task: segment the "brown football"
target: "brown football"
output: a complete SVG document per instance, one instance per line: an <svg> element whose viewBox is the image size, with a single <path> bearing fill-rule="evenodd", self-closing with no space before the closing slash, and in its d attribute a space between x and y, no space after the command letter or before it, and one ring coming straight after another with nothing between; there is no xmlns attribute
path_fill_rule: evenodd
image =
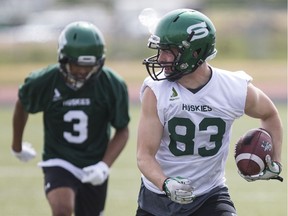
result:
<svg viewBox="0 0 288 216"><path fill-rule="evenodd" d="M255 128L250 130L241 137L236 144L235 149L235 153L234 157L235 157L236 164L240 172L244 175L254 175L258 174L263 171L266 165L265 159L266 155L272 155L272 139L270 135L266 130L259 128Z"/></svg>

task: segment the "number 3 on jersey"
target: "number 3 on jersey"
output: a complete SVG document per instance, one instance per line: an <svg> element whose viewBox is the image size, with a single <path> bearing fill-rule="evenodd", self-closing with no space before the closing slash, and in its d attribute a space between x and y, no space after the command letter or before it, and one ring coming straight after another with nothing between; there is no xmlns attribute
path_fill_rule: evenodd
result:
<svg viewBox="0 0 288 216"><path fill-rule="evenodd" d="M196 127L194 123L190 119L186 118L180 118L176 117L168 121L168 128L170 135L170 139L169 148L172 153L176 156L193 155L195 150L195 144L194 140L196 132ZM225 132L226 124L221 118L204 118L199 124L199 133L202 131L207 131L211 127L217 127L217 133L209 135L205 141L206 143L210 142L210 143L214 144L214 148L208 149L204 147L198 148L198 154L203 157L211 156L216 154L219 150L222 145L223 136ZM177 133L177 127L184 128L185 133ZM184 146L183 150L177 147L178 143L182 143Z"/></svg>
<svg viewBox="0 0 288 216"><path fill-rule="evenodd" d="M63 133L63 137L70 143L76 144L80 144L84 142L87 139L88 135L88 126L87 128L88 122L88 116L83 111L79 110L70 110L72 111L68 111L64 116L64 121L67 122L73 122L73 120L77 120L79 122L75 123L74 121L73 126L73 130L74 134L70 132L64 131Z"/></svg>

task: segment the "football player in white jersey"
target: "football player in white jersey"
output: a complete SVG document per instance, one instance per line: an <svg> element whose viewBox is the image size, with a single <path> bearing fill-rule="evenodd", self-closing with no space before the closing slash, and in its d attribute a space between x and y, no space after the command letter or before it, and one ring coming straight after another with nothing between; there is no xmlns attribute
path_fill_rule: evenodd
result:
<svg viewBox="0 0 288 216"><path fill-rule="evenodd" d="M140 95L142 106L138 131L137 148L137 163L142 175L142 181L138 199L137 216L166 216L170 215L185 216L228 216L237 215L234 205L229 195L228 189L225 183L225 165L227 158L231 133L231 128L234 120L245 114L249 116L260 120L260 126L268 131L272 135L274 151L272 159L267 161L268 165L261 174L254 176L240 175L248 181L276 179L280 180L281 164L282 126L277 109L270 99L260 90L251 83L252 78L243 71L232 72L212 67L206 62L216 56L215 42L216 32L214 25L208 17L197 11L189 9L179 9L170 12L161 18L148 41L148 47L157 50L157 54L143 61L150 76L146 78L142 86Z"/></svg>

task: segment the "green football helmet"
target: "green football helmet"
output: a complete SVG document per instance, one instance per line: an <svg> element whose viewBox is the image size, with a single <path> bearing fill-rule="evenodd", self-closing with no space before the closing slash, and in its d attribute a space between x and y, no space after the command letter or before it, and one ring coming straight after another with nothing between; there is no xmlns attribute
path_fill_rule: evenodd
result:
<svg viewBox="0 0 288 216"><path fill-rule="evenodd" d="M155 33L151 35L148 41L148 47L154 49L158 50L159 53L146 59L143 62L149 74L153 80L162 80L167 79L171 81L175 81L185 75L194 72L202 63L215 57L217 52L215 46L216 30L210 19L206 16L198 11L190 9L177 9L168 13L160 20L155 29ZM159 62L159 54L160 50L169 50L173 53L175 57L173 62ZM164 67L171 67L173 72L164 76L162 74Z"/></svg>
<svg viewBox="0 0 288 216"><path fill-rule="evenodd" d="M67 84L71 87L75 89L79 89L93 74L100 74L102 68L104 64L105 58L105 43L102 34L98 28L94 25L88 22L84 22L74 22L69 24L64 28L59 37L58 42L58 61L60 64L61 72L66 79ZM85 78L80 79L72 75L70 71L69 63L75 64L79 66L86 66L93 68Z"/></svg>

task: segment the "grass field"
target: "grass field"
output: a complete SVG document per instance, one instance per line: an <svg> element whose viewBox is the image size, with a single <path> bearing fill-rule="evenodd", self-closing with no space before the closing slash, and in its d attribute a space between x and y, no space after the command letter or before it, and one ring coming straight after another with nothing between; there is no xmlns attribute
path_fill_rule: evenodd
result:
<svg viewBox="0 0 288 216"><path fill-rule="evenodd" d="M0 216L46 216L51 215L50 210L45 198L42 185L43 183L41 169L37 168L36 164L41 159L42 139L43 135L41 118L41 114L31 115L25 133L24 139L32 143L38 152L37 159L25 164L21 163L12 156L10 151L11 135L12 131L11 121L13 109L12 105L0 106L0 139L1 143L0 158ZM287 163L287 107L285 103L279 103L277 106L280 112L284 127L283 160L284 169L282 175L285 178L283 183L276 181L269 181L248 183L237 174L236 167L233 156L234 144L238 138L246 131L251 128L258 126L258 122L244 117L236 121L233 128L233 136L231 142L231 147L226 170L227 182L230 189L231 195L238 211L238 216L263 216L268 215L283 216L287 216L287 171L286 167ZM126 148L114 165L112 169L106 207L106 216L126 216L135 215L135 211L137 206L137 195L140 182L140 174L136 165L136 143L137 129L140 107L136 104L132 104L131 111L130 138ZM273 63L265 62L259 67L255 67L255 62L238 62L230 66L226 69L244 69L253 72L253 76L257 82L267 84L272 83L275 85L282 83L281 85L286 84L286 63ZM1 71L10 71L8 76L0 73L0 85L18 85L30 70L37 68L40 64L35 65L29 64L26 65L19 65L18 68L8 65L1 66ZM122 74L131 86L138 85L146 75L144 68L138 63L128 64L122 63L113 65L118 70L122 71ZM274 76L268 76L267 73L271 75L272 71Z"/></svg>

